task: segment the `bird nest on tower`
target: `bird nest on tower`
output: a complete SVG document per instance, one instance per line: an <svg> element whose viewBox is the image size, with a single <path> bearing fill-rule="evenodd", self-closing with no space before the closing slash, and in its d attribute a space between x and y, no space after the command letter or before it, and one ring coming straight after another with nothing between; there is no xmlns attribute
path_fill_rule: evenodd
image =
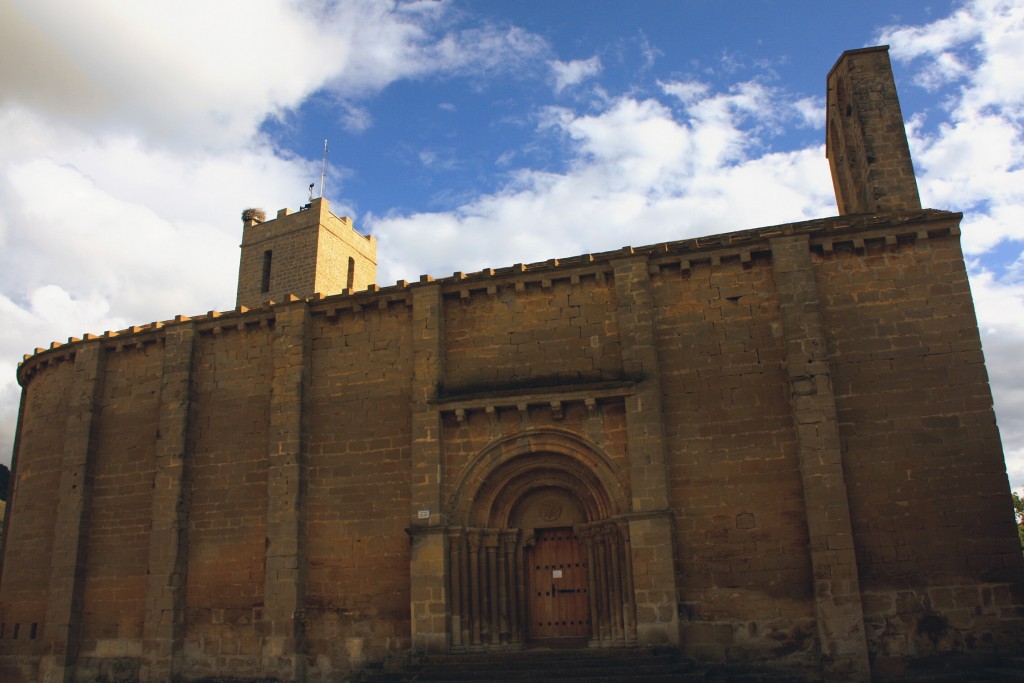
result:
<svg viewBox="0 0 1024 683"><path fill-rule="evenodd" d="M242 221L248 221L265 222L265 213L263 209L259 208L248 208L242 211L241 217Z"/></svg>

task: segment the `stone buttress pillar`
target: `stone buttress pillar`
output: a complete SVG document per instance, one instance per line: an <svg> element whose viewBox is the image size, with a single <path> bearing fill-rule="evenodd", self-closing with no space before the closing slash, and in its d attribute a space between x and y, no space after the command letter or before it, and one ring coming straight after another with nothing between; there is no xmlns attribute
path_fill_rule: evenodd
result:
<svg viewBox="0 0 1024 683"><path fill-rule="evenodd" d="M98 410L98 400L103 379L104 353L99 341L80 343L75 352L73 375L68 403L58 505L53 535L53 544L44 631L44 654L40 662L39 680L44 683L64 683L72 680L77 657L86 559L89 509L92 484L91 468L93 432Z"/></svg>
<svg viewBox="0 0 1024 683"><path fill-rule="evenodd" d="M796 432L808 527L818 633L827 680L870 680L869 664L854 543L827 349L808 237L800 235L771 239L774 276L779 298L790 387L790 397Z"/></svg>
<svg viewBox="0 0 1024 683"><path fill-rule="evenodd" d="M304 523L306 462L305 453L306 444L303 408L305 391L309 383L309 309L303 300L276 306L272 338L274 365L271 392L267 463L268 477L264 603L263 618L262 667L265 676L297 681L304 680L304 609L306 569L305 527Z"/></svg>
<svg viewBox="0 0 1024 683"><path fill-rule="evenodd" d="M410 601L412 649L414 653L440 653L448 650L447 548L446 519L442 509L443 461L440 413L430 402L436 395L444 373L443 328L443 302L440 286L435 284L412 288L413 342L414 364L412 383L411 502L409 533L411 537L410 574Z"/></svg>
<svg viewBox="0 0 1024 683"><path fill-rule="evenodd" d="M184 626L184 604L187 563L188 503L185 476L189 451L189 429L190 395L195 329L191 323L169 326L165 331L152 501L152 520L149 538L148 572L143 637L143 655L140 676L143 683L163 683L178 679L181 673Z"/></svg>
<svg viewBox="0 0 1024 683"><path fill-rule="evenodd" d="M626 399L627 438L632 492L632 512L629 516L629 530L636 622L637 645L679 645L679 627L671 510L669 506L662 417L660 377L657 358L653 301L647 258L643 256L628 256L613 262L618 324L624 374L637 380L636 392Z"/></svg>

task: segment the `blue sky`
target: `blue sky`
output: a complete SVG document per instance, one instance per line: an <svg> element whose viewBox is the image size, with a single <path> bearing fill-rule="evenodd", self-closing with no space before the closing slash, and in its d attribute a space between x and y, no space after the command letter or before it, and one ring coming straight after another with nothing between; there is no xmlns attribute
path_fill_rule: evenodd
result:
<svg viewBox="0 0 1024 683"><path fill-rule="evenodd" d="M10 0L0 5L0 460L9 460L19 398L14 369L22 354L54 340L233 306L242 207L297 208L320 175L323 139L330 143L326 196L336 210L379 239L379 283L642 244L836 214L823 143L824 78L842 50L889 43L924 205L965 212L963 237L1011 480L1024 486L1024 204L1024 0L920 2L760 0L726 3L705 0L464 2L284 2L279 0L79 3Z"/></svg>
<svg viewBox="0 0 1024 683"><path fill-rule="evenodd" d="M483 25L496 32L524 31L517 58L476 70L471 66L392 83L370 98L320 93L280 120L267 120L261 128L278 146L315 158L325 136L333 139L329 159L338 174L326 195L366 214L453 209L473 196L497 190L508 183L509 173L520 166L563 173L572 160L551 131L543 135L537 128L546 107L560 106L587 113L599 113L617 97L660 97L665 80L699 81L717 91L750 79L801 97L821 98L825 73L849 37L877 34L880 22L927 21L933 10L919 2L829 3L830 13L812 21L821 11L821 2L746 1L742 18L724 16L721 3L706 1L590 2L528 0L505 3L464 3L446 17L446 31L476 31ZM791 121L760 140L764 150L784 150L821 144L820 126ZM561 86L551 62L583 62L581 82ZM359 124L350 120L356 108Z"/></svg>

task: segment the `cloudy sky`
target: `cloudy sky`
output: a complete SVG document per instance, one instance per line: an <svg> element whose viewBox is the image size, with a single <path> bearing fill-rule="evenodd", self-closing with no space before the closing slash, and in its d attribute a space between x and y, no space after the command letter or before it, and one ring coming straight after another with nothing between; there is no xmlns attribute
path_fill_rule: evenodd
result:
<svg viewBox="0 0 1024 683"><path fill-rule="evenodd" d="M259 205L269 212L306 203L309 182L319 186L323 140L330 140L324 196L379 240L379 283L668 240L836 214L823 143L824 77L843 49L889 43L925 206L965 212L963 238L1011 479L1018 488L1024 480L1024 0L935 1L703 0L519 0L515 2L262 0L153 2L0 0L0 461L9 462L19 397L14 368L24 352L68 337L234 306L241 208Z"/></svg>

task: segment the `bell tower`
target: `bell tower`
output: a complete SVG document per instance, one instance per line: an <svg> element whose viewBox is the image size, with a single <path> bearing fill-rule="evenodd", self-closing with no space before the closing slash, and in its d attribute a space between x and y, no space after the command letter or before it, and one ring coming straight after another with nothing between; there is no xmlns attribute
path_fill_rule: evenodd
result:
<svg viewBox="0 0 1024 683"><path fill-rule="evenodd" d="M317 198L295 213L286 208L278 211L276 219L264 220L262 211L249 209L242 214L243 226L236 306L257 306L270 300L279 301L291 294L304 298L316 293L328 295L364 289L376 280L376 240L355 230L350 218L336 216L330 211L327 199Z"/></svg>
<svg viewBox="0 0 1024 683"><path fill-rule="evenodd" d="M827 76L826 155L830 163L839 214L872 213L921 210L921 205L887 46L881 46L845 51Z"/></svg>

